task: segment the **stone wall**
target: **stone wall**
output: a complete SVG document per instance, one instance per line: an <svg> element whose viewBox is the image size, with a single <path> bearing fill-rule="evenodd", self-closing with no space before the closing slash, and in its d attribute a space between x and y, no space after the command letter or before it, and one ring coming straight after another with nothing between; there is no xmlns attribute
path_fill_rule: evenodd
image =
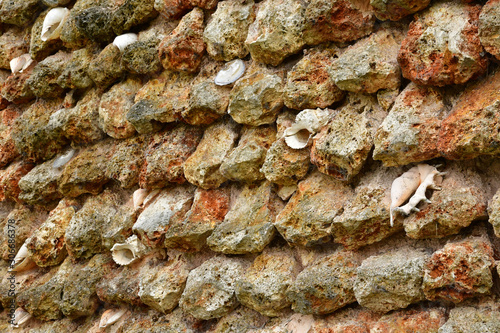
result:
<svg viewBox="0 0 500 333"><path fill-rule="evenodd" d="M500 1L316 0L16 0L0 2L0 217L1 237L0 332L310 332L500 332L500 317L498 261L500 253ZM16 309L16 329L8 323Z"/></svg>

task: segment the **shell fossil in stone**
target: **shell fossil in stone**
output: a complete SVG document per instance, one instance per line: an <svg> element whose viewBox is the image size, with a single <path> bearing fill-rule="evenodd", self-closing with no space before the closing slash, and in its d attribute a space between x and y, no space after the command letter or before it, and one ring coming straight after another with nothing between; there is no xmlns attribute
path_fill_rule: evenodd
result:
<svg viewBox="0 0 500 333"><path fill-rule="evenodd" d="M27 53L15 58L10 61L10 68L12 73L22 72L32 64L34 60L31 58L30 54Z"/></svg>
<svg viewBox="0 0 500 333"><path fill-rule="evenodd" d="M56 158L53 163L53 167L54 169L58 169L65 165L68 161L69 162L74 155L75 154L75 150L74 149L70 149L64 153Z"/></svg>
<svg viewBox="0 0 500 333"><path fill-rule="evenodd" d="M128 265L148 252L148 248L140 242L136 235L132 235L123 243L118 243L114 244L111 250L113 259L117 264L122 265Z"/></svg>
<svg viewBox="0 0 500 333"><path fill-rule="evenodd" d="M391 188L390 224L392 228L394 219L394 214L398 212L408 215L413 211L419 211L417 205L422 201L428 203L432 203L425 195L425 193L428 188L438 190L442 189L436 184L436 176L441 177L445 175L446 173L438 171L436 167L426 164L420 164L412 168L393 181ZM401 206L408 198L410 198L406 204Z"/></svg>
<svg viewBox="0 0 500 333"><path fill-rule="evenodd" d="M30 268L35 266L35 264L33 260L29 257L29 253L25 242L21 247L13 260L10 268L9 271L18 272L29 269Z"/></svg>
<svg viewBox="0 0 500 333"><path fill-rule="evenodd" d="M32 315L21 307L20 307L15 310L13 319L12 326L16 328L21 326L29 320L32 316Z"/></svg>
<svg viewBox="0 0 500 333"><path fill-rule="evenodd" d="M99 325L100 328L104 328L109 326L115 323L127 312L127 308L121 308L119 309L109 309L104 312L101 317Z"/></svg>
<svg viewBox="0 0 500 333"><path fill-rule="evenodd" d="M45 17L43 24L41 36L41 40L45 41L59 38L61 31L62 27L69 15L70 11L66 8L61 7L57 7L50 10Z"/></svg>
<svg viewBox="0 0 500 333"><path fill-rule="evenodd" d="M241 59L237 59L227 63L217 74L214 80L214 84L221 86L230 84L234 82L240 78L243 74L245 70L245 63Z"/></svg>
<svg viewBox="0 0 500 333"><path fill-rule="evenodd" d="M327 123L332 112L328 109L321 109L307 109L300 112L296 117L294 124L284 131L284 136L286 144L293 149L301 149L307 146L312 136L322 127Z"/></svg>
<svg viewBox="0 0 500 333"><path fill-rule="evenodd" d="M119 48L121 53L122 52L124 51L125 47L137 41L139 39L138 38L137 34L133 33L128 33L117 36L112 43Z"/></svg>

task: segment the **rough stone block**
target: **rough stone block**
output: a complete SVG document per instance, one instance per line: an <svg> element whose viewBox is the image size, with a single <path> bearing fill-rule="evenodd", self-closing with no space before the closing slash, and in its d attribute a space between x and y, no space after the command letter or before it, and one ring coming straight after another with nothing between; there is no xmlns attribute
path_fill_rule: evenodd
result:
<svg viewBox="0 0 500 333"><path fill-rule="evenodd" d="M500 24L498 20L500 13L500 1L496 0L489 0L482 8L479 17L478 30L479 28L479 37L482 45L486 51L493 55L500 60L500 38L499 34L500 30Z"/></svg>

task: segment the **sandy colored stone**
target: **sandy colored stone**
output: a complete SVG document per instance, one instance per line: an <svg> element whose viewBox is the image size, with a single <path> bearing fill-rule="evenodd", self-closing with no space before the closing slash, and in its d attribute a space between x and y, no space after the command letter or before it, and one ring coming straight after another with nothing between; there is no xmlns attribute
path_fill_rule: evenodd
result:
<svg viewBox="0 0 500 333"><path fill-rule="evenodd" d="M421 289L424 275L424 265L428 257L424 252L410 248L405 247L383 254L370 257L364 260L358 269L356 279L354 283L354 291L356 299L361 306L383 313L396 309L405 308L409 305L420 301L424 299L424 295Z"/></svg>
<svg viewBox="0 0 500 333"><path fill-rule="evenodd" d="M499 189L494 196L490 201L488 207L489 221L492 225L496 236L500 238L500 189Z"/></svg>
<svg viewBox="0 0 500 333"><path fill-rule="evenodd" d="M29 35L30 31L15 27L11 27L2 33L0 37L0 68L2 68L10 70L10 61L28 52L29 48ZM1 6L0 9L1 12Z"/></svg>
<svg viewBox="0 0 500 333"><path fill-rule="evenodd" d="M467 159L474 158L481 155L495 155L500 153L500 72L497 72L472 85L466 89L457 102L448 116L443 120L439 134L438 147L440 153L449 159Z"/></svg>
<svg viewBox="0 0 500 333"><path fill-rule="evenodd" d="M223 222L215 227L212 233L207 239L207 243L213 251L228 254L240 254L261 252L272 240L276 232L273 224L277 216L283 207L283 202L279 198L274 191L273 186L269 181L264 181L257 185L244 185L240 193L236 194L234 201Z"/></svg>
<svg viewBox="0 0 500 333"><path fill-rule="evenodd" d="M430 4L430 0L423 0L425 1L417 0L392 0L388 1L380 0L370 0L370 4L372 7L375 15L378 19L383 21L388 20L397 21L409 15L417 12L425 8Z"/></svg>
<svg viewBox="0 0 500 333"><path fill-rule="evenodd" d="M121 77L125 70L121 62L121 58L122 56L120 50L113 44L109 44L91 61L87 69L87 73L97 86L102 89L105 89Z"/></svg>
<svg viewBox="0 0 500 333"><path fill-rule="evenodd" d="M134 103L134 98L136 93L142 86L142 80L133 77L131 77L126 80L114 85L105 93L101 97L99 105L99 122L104 132L115 139L122 139L133 136L136 132L132 124L126 119L126 115Z"/></svg>
<svg viewBox="0 0 500 333"><path fill-rule="evenodd" d="M482 332L497 332L500 328L500 311L489 309L478 309L471 306L462 306L451 309L448 320L438 331L438 333L453 333L462 331L465 332L477 333Z"/></svg>
<svg viewBox="0 0 500 333"><path fill-rule="evenodd" d="M226 87L217 86L213 81L213 77L207 80L193 85L190 92L189 101L189 107L181 113L183 120L192 125L203 125L212 123L219 118L226 114L226 112L229 102L229 96L230 90Z"/></svg>
<svg viewBox="0 0 500 333"><path fill-rule="evenodd" d="M372 331L377 332L396 332L400 331L405 332L437 333L441 326L446 322L447 318L445 308L435 307L434 308L401 310L390 313L383 316L375 323L371 327Z"/></svg>
<svg viewBox="0 0 500 333"><path fill-rule="evenodd" d="M170 312L177 306L185 285L189 271L188 263L181 253L175 253L174 255L170 254L167 261L153 260L145 263L140 269L139 291L138 295L145 304L160 312L166 313Z"/></svg>
<svg viewBox="0 0 500 333"><path fill-rule="evenodd" d="M422 288L426 298L429 300L443 300L458 303L468 298L483 294L488 294L493 285L492 271L494 267L495 263L493 256L493 250L489 241L480 237L471 237L460 241L446 244L444 248L438 251L434 252L425 265Z"/></svg>
<svg viewBox="0 0 500 333"><path fill-rule="evenodd" d="M15 119L22 115L22 108L18 107L14 105L9 105L4 109L0 111L0 167L3 167L14 160L19 154L15 146L14 141L12 137L13 126Z"/></svg>
<svg viewBox="0 0 500 333"><path fill-rule="evenodd" d="M255 126L271 123L275 121L278 113L283 106L283 80L279 75L269 73L255 72L244 77L238 80L231 91L228 112L234 120L238 123Z"/></svg>
<svg viewBox="0 0 500 333"><path fill-rule="evenodd" d="M287 74L287 80L284 89L283 96L285 105L290 108L300 110L312 108L324 108L335 102L342 100L345 94L335 84L328 72L327 68L331 67L335 54L333 49L311 49L304 51L304 56Z"/></svg>
<svg viewBox="0 0 500 333"><path fill-rule="evenodd" d="M314 262L301 271L287 292L288 299L292 302L292 309L297 312L304 314L311 314L322 315L336 311L346 305L356 301L354 296L353 285L356 278L356 269L362 263L359 257L356 253L348 251L341 251L319 259Z"/></svg>
<svg viewBox="0 0 500 333"><path fill-rule="evenodd" d="M183 125L179 125L171 129L153 134L148 146L145 150L145 157L141 169L139 177L139 183L142 188L152 189L164 187L172 183L183 183L186 181L183 168L185 162L195 151L203 135L202 129L195 127Z"/></svg>
<svg viewBox="0 0 500 333"><path fill-rule="evenodd" d="M195 8L188 14L183 17L177 27L172 31L170 35L164 38L158 46L159 55L162 66L166 69L178 71L197 72L203 55L205 51L205 45L203 41L203 24L204 16L203 11L199 8Z"/></svg>
<svg viewBox="0 0 500 333"><path fill-rule="evenodd" d="M401 74L399 65L397 61L397 57L402 37L401 33L397 30L393 29L382 29L366 38L358 41L353 45L347 48L337 59L333 60L332 65L327 69L331 77L338 88L343 90L360 93L373 93L381 89L390 89L394 90L399 88L401 81Z"/></svg>
<svg viewBox="0 0 500 333"><path fill-rule="evenodd" d="M425 87L410 83L397 97L392 108L378 129L375 135L375 148L373 154L374 160L381 160L385 166L405 165L411 163L429 160L440 156L437 145L441 122L448 115L448 109L441 91L431 87Z"/></svg>
<svg viewBox="0 0 500 333"><path fill-rule="evenodd" d="M403 223L407 236L411 238L439 238L459 233L461 229L468 226L474 221L486 217L487 201L488 194L478 173L460 166L451 164L440 168L447 173L442 181L441 186L442 190L434 190L430 196L431 204L419 204L420 212L413 213L404 219Z"/></svg>
<svg viewBox="0 0 500 333"><path fill-rule="evenodd" d="M107 178L114 179L120 182L121 186L124 188L130 188L139 183L139 176L145 157L144 152L146 149L149 142L149 137L144 135L139 135L122 140L118 140L117 139L113 155L108 162L105 174Z"/></svg>
<svg viewBox="0 0 500 333"><path fill-rule="evenodd" d="M43 267L59 265L67 256L65 233L71 219L75 213L75 208L76 202L71 200L62 199L54 210L51 211L47 219L30 237L25 243L29 252L29 256L33 259L38 266Z"/></svg>
<svg viewBox="0 0 500 333"><path fill-rule="evenodd" d="M10 24L18 26L23 26L33 19L42 7L39 0L12 0L12 1L8 1L0 3L0 22L3 23Z"/></svg>
<svg viewBox="0 0 500 333"><path fill-rule="evenodd" d="M88 73L88 68L93 59L98 55L98 49L93 45L71 52L71 58L64 66L64 68L57 80L58 85L65 89L85 89L91 87L94 83Z"/></svg>
<svg viewBox="0 0 500 333"><path fill-rule="evenodd" d="M180 300L180 307L186 312L197 318L206 320L221 317L231 312L238 304L235 293L235 283L244 272L244 265L236 258L228 258L224 256L218 256L206 261L198 267L190 271L187 279L186 286Z"/></svg>
<svg viewBox="0 0 500 333"><path fill-rule="evenodd" d="M213 59L221 61L229 61L235 58L242 58L246 56L249 51L244 43L248 33L249 26L255 18L254 7L254 0L249 0L241 1L227 0L218 2L217 9L208 22L203 33L203 39L206 44L207 52Z"/></svg>
<svg viewBox="0 0 500 333"><path fill-rule="evenodd" d="M223 222L230 206L230 197L231 193L230 188L226 187L219 187L221 188L205 190L197 187L194 196L193 203L190 209L186 214L184 220L180 220L172 224L165 234L164 246L168 248L173 248L190 252L197 252L206 248L206 240L211 234L216 226Z"/></svg>
<svg viewBox="0 0 500 333"><path fill-rule="evenodd" d="M265 160L267 151L276 138L276 132L274 128L270 126L251 127L243 127L241 137L237 146L222 164L220 168L222 175L228 179L235 181L250 182L265 179L265 175L260 170Z"/></svg>
<svg viewBox="0 0 500 333"><path fill-rule="evenodd" d="M311 150L311 162L317 166L320 171L337 179L347 181L360 172L373 146L375 131L379 126L386 114L371 96L356 94L350 94L346 103L329 123L314 138Z"/></svg>
<svg viewBox="0 0 500 333"><path fill-rule="evenodd" d="M305 4L297 0L267 0L258 4L255 21L251 23L248 29L248 34L245 43L250 52L252 59L258 62L277 66L287 57L300 51L305 43L302 33L306 20L304 15L306 8Z"/></svg>
<svg viewBox="0 0 500 333"><path fill-rule="evenodd" d="M180 185L162 190L154 200L142 211L132 229L134 233L136 233L143 243L149 246L160 246L164 240L164 235L172 225L174 225L177 221L184 220L186 214L190 208L193 202L193 195L195 187L189 184L184 185Z"/></svg>
<svg viewBox="0 0 500 333"><path fill-rule="evenodd" d="M236 124L230 120L226 119L225 120L216 122L205 130L203 137L195 151L184 163L184 175L189 182L204 189L216 188L220 186L226 179L219 170L220 166L230 153L234 146L238 137L238 128Z"/></svg>
<svg viewBox="0 0 500 333"><path fill-rule="evenodd" d="M479 17L479 37L482 45L486 51L495 56L495 58L500 59L500 23L498 20L500 13L500 1L496 0L489 0L482 8Z"/></svg>
<svg viewBox="0 0 500 333"><path fill-rule="evenodd" d="M305 14L304 38L307 44L314 45L329 41L338 42L346 42L356 40L369 34L373 31L374 27L375 17L374 17L368 1L344 0L337 0L333 1L327 0L312 0L308 5Z"/></svg>
<svg viewBox="0 0 500 333"><path fill-rule="evenodd" d="M126 266L121 266L115 265L111 266L109 270L96 285L96 292L99 299L103 302L120 306L127 305L131 305L136 308L144 305L139 296L140 271L139 267L142 262L137 262L132 265Z"/></svg>
<svg viewBox="0 0 500 333"><path fill-rule="evenodd" d="M331 240L332 225L335 217L342 213L344 204L351 198L352 194L351 188L327 175L315 171L298 184L298 189L290 199L285 207L276 218L275 227L288 242L293 245L301 245L310 246L325 243Z"/></svg>
<svg viewBox="0 0 500 333"><path fill-rule="evenodd" d="M460 2L453 2L441 1L434 4L418 15L418 19L411 23L408 33L401 45L398 57L403 76L419 84L441 86L452 84L462 84L481 75L486 71L488 60L480 43L478 31L478 18L481 7L477 5Z"/></svg>
<svg viewBox="0 0 500 333"><path fill-rule="evenodd" d="M236 309L227 315L221 318L214 327L206 333L250 333L253 328L258 327L262 327L267 323L268 318L262 315L258 312L243 306Z"/></svg>
<svg viewBox="0 0 500 333"><path fill-rule="evenodd" d="M10 164L3 170L1 170L0 177L0 201L7 200L12 200L20 203L23 202L19 196L21 192L19 185L20 179L33 169L34 165L33 163L28 162L21 160L19 160Z"/></svg>

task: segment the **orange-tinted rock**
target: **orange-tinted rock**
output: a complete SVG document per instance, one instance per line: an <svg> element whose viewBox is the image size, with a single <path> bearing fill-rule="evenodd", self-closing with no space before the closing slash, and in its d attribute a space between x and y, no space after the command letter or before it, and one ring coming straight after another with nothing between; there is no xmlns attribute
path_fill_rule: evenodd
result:
<svg viewBox="0 0 500 333"><path fill-rule="evenodd" d="M183 125L178 125L175 128L156 133L151 137L151 141L145 151L145 158L141 170L139 182L141 188L151 189L154 188L161 188L166 186L170 183L182 183L186 181L183 168L185 162L195 151L203 135L203 131L199 127L195 127Z"/></svg>
<svg viewBox="0 0 500 333"><path fill-rule="evenodd" d="M168 20L181 18L186 12L196 7L204 9L214 9L217 4L218 0L155 0L154 3L154 7L164 18Z"/></svg>
<svg viewBox="0 0 500 333"><path fill-rule="evenodd" d="M375 148L373 154L374 160L381 160L385 166L405 165L414 162L429 160L440 156L437 145L441 121L448 115L448 109L441 91L431 87L425 87L410 83L395 100L394 105L378 129L375 135Z"/></svg>
<svg viewBox="0 0 500 333"><path fill-rule="evenodd" d="M338 311L326 317L317 319L312 326L308 333L370 333L372 325L380 318L380 314L361 307L357 307Z"/></svg>
<svg viewBox="0 0 500 333"><path fill-rule="evenodd" d="M11 135L13 126L15 119L19 117L22 113L22 108L18 107L14 105L9 105L4 109L0 111L0 167L3 167L15 159L19 154L15 146L14 141Z"/></svg>
<svg viewBox="0 0 500 333"><path fill-rule="evenodd" d="M473 5L456 2L441 1L434 4L419 15L417 19L410 24L410 28L406 37L402 43L398 58L402 70L403 76L419 84L441 86L452 84L462 84L483 74L487 68L488 61L479 40L478 27L478 18L481 7L477 5Z"/></svg>
<svg viewBox="0 0 500 333"><path fill-rule="evenodd" d="M311 49L304 52L304 56L287 74L287 81L284 90L284 103L287 107L299 110L311 108L325 108L333 103L341 100L344 96L344 92L337 87L326 69L331 66L334 59L335 51L330 49L322 50Z"/></svg>
<svg viewBox="0 0 500 333"><path fill-rule="evenodd" d="M500 12L500 0L489 0L482 8L479 17L479 37L482 44L486 51L493 55L500 60L500 23L498 19Z"/></svg>
<svg viewBox="0 0 500 333"><path fill-rule="evenodd" d="M29 32L15 27L13 27L3 32L0 36L0 68L10 69L10 61L15 58L20 56L28 52L29 46Z"/></svg>
<svg viewBox="0 0 500 333"><path fill-rule="evenodd" d="M219 187L221 188L206 190L197 187L194 195L194 199L191 208L186 214L184 220L175 221L170 227L165 234L164 246L167 248L173 248L188 252L200 251L206 247L206 240L210 235L216 226L222 223L230 207L230 187Z"/></svg>
<svg viewBox="0 0 500 333"><path fill-rule="evenodd" d="M371 33L373 29L375 20L368 1L364 0L360 1L346 0L312 0L308 5L305 14L306 23L304 29L304 38L307 44L313 45L328 41L341 42L346 42L358 39Z"/></svg>
<svg viewBox="0 0 500 333"><path fill-rule="evenodd" d="M32 74L34 68L36 64L35 60L29 67L22 72L19 72L12 74L6 79L2 82L1 90L0 92L3 98L10 102L18 104L24 103L29 101L35 98L35 96L29 87L28 80Z"/></svg>
<svg viewBox="0 0 500 333"><path fill-rule="evenodd" d="M438 332L439 328L446 322L447 318L446 313L444 308L432 308L424 310L419 310L415 309L407 310L395 311L389 314L383 316L375 323L370 328L375 332L408 332L431 333Z"/></svg>
<svg viewBox="0 0 500 333"><path fill-rule="evenodd" d="M16 162L11 163L5 170L0 170L0 201L6 200L13 200L19 202L23 202L19 197L20 192L21 194L21 189L19 187L19 183L20 179L28 173L34 166L34 164L21 160Z"/></svg>
<svg viewBox="0 0 500 333"><path fill-rule="evenodd" d="M204 15L202 9L195 8L188 14L184 16L177 27L166 37L161 42L158 47L160 60L164 68L177 71L196 72L201 62L205 49L205 45L203 39L203 23Z"/></svg>
<svg viewBox="0 0 500 333"><path fill-rule="evenodd" d="M468 298L483 294L488 294L493 284L492 271L496 262L493 257L493 250L489 241L479 237L473 237L454 243L449 243L441 250L434 253L427 262L425 266L423 283L422 287L427 299L432 300L443 300L458 303Z"/></svg>
<svg viewBox="0 0 500 333"><path fill-rule="evenodd" d="M439 133L438 148L441 154L450 159L467 159L474 158L481 155L495 155L500 153L500 112L498 111L500 107L500 71L471 86L463 93L449 115L442 123Z"/></svg>
<svg viewBox="0 0 500 333"><path fill-rule="evenodd" d="M404 17L419 11L423 9L429 5L430 0L388 0L370 0L370 4L372 7L377 18L384 21L387 20L398 21Z"/></svg>

